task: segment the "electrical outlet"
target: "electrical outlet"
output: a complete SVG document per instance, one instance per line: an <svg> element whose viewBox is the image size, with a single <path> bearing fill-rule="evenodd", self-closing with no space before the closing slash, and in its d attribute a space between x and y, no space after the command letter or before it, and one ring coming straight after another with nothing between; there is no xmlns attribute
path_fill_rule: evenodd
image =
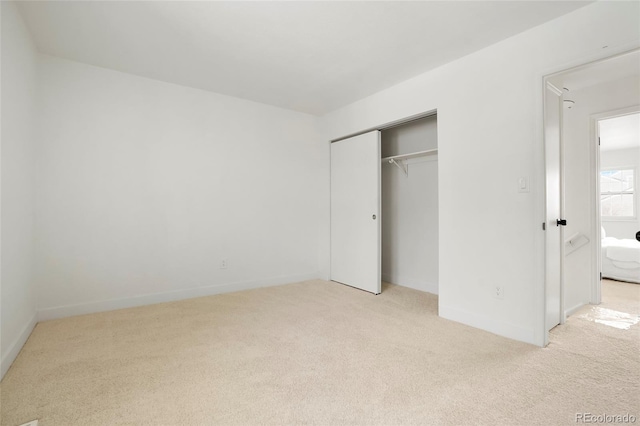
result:
<svg viewBox="0 0 640 426"><path fill-rule="evenodd" d="M504 288L501 286L498 285L494 287L494 297L497 299L503 299L504 297Z"/></svg>
<svg viewBox="0 0 640 426"><path fill-rule="evenodd" d="M222 258L220 262L220 269L227 269L228 265L228 260L226 258Z"/></svg>

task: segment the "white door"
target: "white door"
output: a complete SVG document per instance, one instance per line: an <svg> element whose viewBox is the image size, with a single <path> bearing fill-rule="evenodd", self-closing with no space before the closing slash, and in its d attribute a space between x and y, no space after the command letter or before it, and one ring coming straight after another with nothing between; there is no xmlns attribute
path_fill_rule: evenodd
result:
<svg viewBox="0 0 640 426"><path fill-rule="evenodd" d="M380 131L374 131L331 144L331 280L361 289L376 294L381 293L380 197L381 199L381 178Z"/></svg>
<svg viewBox="0 0 640 426"><path fill-rule="evenodd" d="M563 227L558 223L559 219L563 219L563 192L561 135L562 113L562 92L548 82L546 86L544 114L546 178L546 236L545 240L546 256L546 275L545 279L546 307L546 329L550 330L557 325L564 322L562 308L562 285Z"/></svg>

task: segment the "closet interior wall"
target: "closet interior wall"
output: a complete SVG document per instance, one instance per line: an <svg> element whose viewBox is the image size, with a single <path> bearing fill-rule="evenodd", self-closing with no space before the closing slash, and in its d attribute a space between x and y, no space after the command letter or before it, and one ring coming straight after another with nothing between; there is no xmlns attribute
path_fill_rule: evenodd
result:
<svg viewBox="0 0 640 426"><path fill-rule="evenodd" d="M437 153L405 160L404 164L409 172L405 174L400 168L386 161L382 165L382 280L388 282L436 294L438 293L438 166ZM433 149L437 149L437 119L435 115L382 131L381 140L382 158Z"/></svg>

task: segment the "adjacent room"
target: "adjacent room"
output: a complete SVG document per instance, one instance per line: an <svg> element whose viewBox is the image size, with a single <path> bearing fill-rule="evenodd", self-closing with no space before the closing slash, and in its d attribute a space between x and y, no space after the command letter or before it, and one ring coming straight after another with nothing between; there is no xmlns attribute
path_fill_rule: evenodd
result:
<svg viewBox="0 0 640 426"><path fill-rule="evenodd" d="M616 304L619 309L599 310L592 310L591 314L618 327L628 327L638 321L637 303L640 293L640 217L639 212L640 200L637 194L638 172L640 164L640 108L636 106L616 114L607 114L597 121L598 128L600 156L600 177L601 261L602 278L601 282L602 304Z"/></svg>
<svg viewBox="0 0 640 426"><path fill-rule="evenodd" d="M640 280L637 255L640 100L640 1L311 2L301 1L4 1L0 3L0 426L273 424L362 425L532 425L636 422L640 415ZM606 68L576 81L567 77L605 61ZM616 325L596 313L604 309L627 314ZM554 97L545 97L549 76L561 76ZM592 94L605 102L595 106L587 101Z"/></svg>
<svg viewBox="0 0 640 426"><path fill-rule="evenodd" d="M554 76L551 81L562 90L564 159L565 216L570 219L565 229L564 288L564 312L567 317L575 315L582 318L601 321L624 327L637 321L638 308L637 301L640 294L640 241L636 239L640 228L638 213L638 198L635 192L637 175L636 170L640 161L640 105L637 95L640 91L640 51L634 51L588 64Z"/></svg>
<svg viewBox="0 0 640 426"><path fill-rule="evenodd" d="M602 259L602 276L617 281L640 284L640 230L639 199L636 194L638 168L640 164L640 111L598 120L600 156L600 184Z"/></svg>

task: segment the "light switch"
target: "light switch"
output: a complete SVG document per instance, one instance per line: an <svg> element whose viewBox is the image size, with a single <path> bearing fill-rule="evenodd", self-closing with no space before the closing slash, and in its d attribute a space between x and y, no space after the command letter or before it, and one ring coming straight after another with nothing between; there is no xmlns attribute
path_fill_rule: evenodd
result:
<svg viewBox="0 0 640 426"><path fill-rule="evenodd" d="M529 187L528 178L526 177L520 177L518 180L518 192L522 193L526 193L529 192Z"/></svg>

